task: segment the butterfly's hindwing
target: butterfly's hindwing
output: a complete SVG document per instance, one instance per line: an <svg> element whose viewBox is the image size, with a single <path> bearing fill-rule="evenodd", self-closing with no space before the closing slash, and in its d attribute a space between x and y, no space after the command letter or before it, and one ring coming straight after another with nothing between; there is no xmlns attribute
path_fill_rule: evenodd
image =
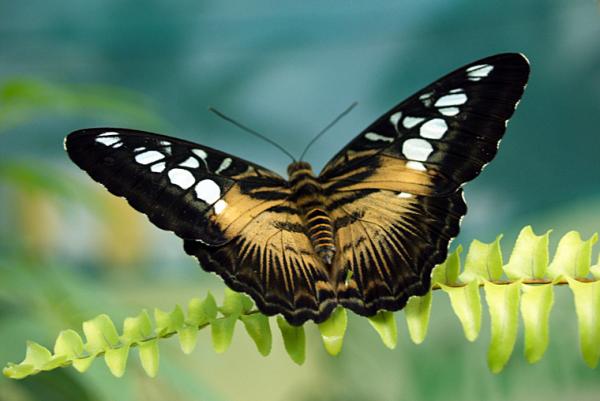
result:
<svg viewBox="0 0 600 401"><path fill-rule="evenodd" d="M223 277L228 285L235 290L250 294L262 312L269 315L280 313L292 324L301 324L310 318L319 323L327 318L337 303L337 298L328 273L323 263L317 256L307 235L305 226L294 204L288 202L264 211L249 223L235 240L221 247L210 247L196 241L185 241L185 252L197 257L201 265L207 270L216 272Z"/></svg>
<svg viewBox="0 0 600 401"><path fill-rule="evenodd" d="M422 295L429 290L431 268L446 258L448 241L458 234L460 220L467 210L460 190L448 197L429 197L385 190L363 190L354 192L344 192L342 198L333 200L332 215L336 229L336 245L339 251L335 263L338 269L337 286L338 297L341 304L359 314L370 316L382 309L396 310L402 307L411 295Z"/></svg>

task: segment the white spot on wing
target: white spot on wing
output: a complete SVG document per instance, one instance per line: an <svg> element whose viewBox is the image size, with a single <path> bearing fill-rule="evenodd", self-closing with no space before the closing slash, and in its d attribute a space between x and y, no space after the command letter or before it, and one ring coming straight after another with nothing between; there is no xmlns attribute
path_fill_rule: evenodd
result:
<svg viewBox="0 0 600 401"><path fill-rule="evenodd" d="M139 154L135 156L135 159L139 164L146 165L162 159L165 157L163 154L157 151L153 150L149 150Z"/></svg>
<svg viewBox="0 0 600 401"><path fill-rule="evenodd" d="M164 162L158 162L160 163L153 164L150 168L151 171L155 173L159 173L163 172L166 166L166 163Z"/></svg>
<svg viewBox="0 0 600 401"><path fill-rule="evenodd" d="M382 141L393 142L394 140L395 139L390 137L384 136L373 132L369 132L365 134L365 138L372 141Z"/></svg>
<svg viewBox="0 0 600 401"><path fill-rule="evenodd" d="M421 161L426 161L429 156L433 151L432 145L427 141L423 139L419 138L410 138L403 142L402 152L406 158L410 160Z"/></svg>
<svg viewBox="0 0 600 401"><path fill-rule="evenodd" d="M400 192L397 196L397 197L402 198L412 198L413 196L412 194L405 192Z"/></svg>
<svg viewBox="0 0 600 401"><path fill-rule="evenodd" d="M195 179L190 171L183 169L175 168L168 171L168 177L171 183L180 187L183 189L187 189L191 187L194 183Z"/></svg>
<svg viewBox="0 0 600 401"><path fill-rule="evenodd" d="M461 110L457 107L447 107L443 108L440 108L439 111L442 115L449 116L453 116L457 115L460 111Z"/></svg>
<svg viewBox="0 0 600 401"><path fill-rule="evenodd" d="M421 122L425 120L425 118L417 117L406 116L403 120L402 124L405 128L409 129L415 126Z"/></svg>
<svg viewBox="0 0 600 401"><path fill-rule="evenodd" d="M494 68L492 65L484 64L472 66L467 69L467 75L469 80L474 81L478 81L488 76L489 74Z"/></svg>
<svg viewBox="0 0 600 401"><path fill-rule="evenodd" d="M468 99L465 93L453 93L451 94L445 95L441 97L436 101L435 106L436 107L452 106L456 106L464 104Z"/></svg>
<svg viewBox="0 0 600 401"><path fill-rule="evenodd" d="M204 163L206 167L206 170L209 170L207 160L208 155L207 154L204 150L200 149L192 149L191 152L200 158Z"/></svg>
<svg viewBox="0 0 600 401"><path fill-rule="evenodd" d="M198 159L195 158L190 156L190 157L181 163L180 162L179 166L191 168L198 168L200 165Z"/></svg>
<svg viewBox="0 0 600 401"><path fill-rule="evenodd" d="M420 162L416 161L407 161L406 163L406 167L414 170L421 171L426 171L426 168L424 164Z"/></svg>
<svg viewBox="0 0 600 401"><path fill-rule="evenodd" d="M222 172L227 169L231 165L232 161L232 159L228 157L228 158L223 159L223 160L218 168L215 172L217 174L221 173Z"/></svg>
<svg viewBox="0 0 600 401"><path fill-rule="evenodd" d="M420 133L421 137L431 139L441 139L447 131L448 127L444 119L438 118L434 119L430 120L423 124L420 128Z"/></svg>
<svg viewBox="0 0 600 401"><path fill-rule="evenodd" d="M195 154L197 156L206 161L207 155L207 154L204 150L200 149L192 149L191 152Z"/></svg>
<svg viewBox="0 0 600 401"><path fill-rule="evenodd" d="M214 210L215 214L219 214L228 206L227 202L221 199L222 200L218 200L214 205Z"/></svg>
<svg viewBox="0 0 600 401"><path fill-rule="evenodd" d="M118 133L114 132L107 132L102 134L100 134L96 139L95 137L95 141L102 144L106 146L110 146L116 144L114 143L120 142L120 140L118 136Z"/></svg>
<svg viewBox="0 0 600 401"><path fill-rule="evenodd" d="M212 204L219 200L221 193L220 187L212 180L208 179L204 179L196 184L195 189L196 195L198 199L202 200L208 204Z"/></svg>
<svg viewBox="0 0 600 401"><path fill-rule="evenodd" d="M433 93L432 92L428 92L419 96L419 98L423 104L427 107L430 107L432 102L431 97Z"/></svg>
<svg viewBox="0 0 600 401"><path fill-rule="evenodd" d="M392 114L389 119L393 126L397 128L399 121L400 120L402 116L402 112L397 112L393 114Z"/></svg>
<svg viewBox="0 0 600 401"><path fill-rule="evenodd" d="M115 148L121 148L119 147L123 146L123 142L119 142L117 143L112 147Z"/></svg>

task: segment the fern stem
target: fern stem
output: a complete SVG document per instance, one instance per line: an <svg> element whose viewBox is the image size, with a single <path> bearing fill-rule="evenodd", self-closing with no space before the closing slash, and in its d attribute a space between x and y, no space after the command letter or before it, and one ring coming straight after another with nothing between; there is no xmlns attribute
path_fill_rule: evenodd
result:
<svg viewBox="0 0 600 401"><path fill-rule="evenodd" d="M555 281L547 279L521 279L521 284L540 285L546 284L561 285L568 285L568 281L564 279ZM508 285L514 283L514 281L508 280L489 280L489 282L499 285ZM453 284L445 284L446 287L450 287L457 288L464 287L469 283L455 283ZM576 278L575 280L579 282L586 283L590 283L596 280L589 278ZM438 284L434 284L431 289L434 290L438 290L442 287ZM484 287L484 282L479 283L479 287Z"/></svg>

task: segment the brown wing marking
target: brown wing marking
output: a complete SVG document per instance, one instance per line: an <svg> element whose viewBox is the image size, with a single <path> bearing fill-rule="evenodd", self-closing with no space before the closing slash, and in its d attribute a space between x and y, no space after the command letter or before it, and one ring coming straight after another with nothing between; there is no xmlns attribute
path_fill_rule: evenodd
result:
<svg viewBox="0 0 600 401"><path fill-rule="evenodd" d="M234 186L221 198L227 205L219 214L215 213L214 209L209 219L219 227L222 232L224 237L231 239L235 237L254 219L269 208L282 204L283 200L272 200L256 198L246 194L242 194L238 186Z"/></svg>
<svg viewBox="0 0 600 401"><path fill-rule="evenodd" d="M327 318L337 303L334 289L331 284L329 274L325 266L315 253L305 230L301 217L295 212L291 203L287 202L266 210L252 218L232 241L222 246L212 247L193 241L185 241L186 252L197 257L204 269L215 272L221 276L232 289L248 293L254 300L262 312L268 315L282 313L290 323L298 325L310 319L320 322Z"/></svg>
<svg viewBox="0 0 600 401"><path fill-rule="evenodd" d="M401 196L396 192L382 190L369 192L333 209L332 216L336 226L336 245L340 251L334 261L337 278L336 287L340 304L362 315L372 315L381 309L394 310L402 309L411 295L423 295L429 289L431 268L445 259L449 241L458 234L460 218L467 212L460 190L448 197Z"/></svg>
<svg viewBox="0 0 600 401"><path fill-rule="evenodd" d="M410 193L418 195L428 195L437 190L435 184L442 176L437 169L420 162L409 161L382 154L372 156L368 161L368 164L364 164L360 167L349 171L323 183L323 188L331 193L335 191L354 191L364 189L380 189Z"/></svg>

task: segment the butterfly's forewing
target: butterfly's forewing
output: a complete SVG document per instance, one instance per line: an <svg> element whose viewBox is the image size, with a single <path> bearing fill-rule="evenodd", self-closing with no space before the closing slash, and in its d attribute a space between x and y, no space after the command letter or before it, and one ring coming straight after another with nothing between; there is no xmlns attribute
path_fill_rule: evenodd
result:
<svg viewBox="0 0 600 401"><path fill-rule="evenodd" d="M355 138L327 163L320 176L333 189L347 190L363 188L386 188L394 190L410 189L414 192L439 195L452 193L461 185L477 176L485 165L495 156L499 142L522 94L529 74L529 65L524 55L511 53L493 56L469 64L434 82L399 104L383 115Z"/></svg>
<svg viewBox="0 0 600 401"><path fill-rule="evenodd" d="M102 184L112 193L126 198L133 207L146 215L157 227L172 231L185 240L185 251L199 259L203 268L217 273L234 289L249 293L262 311L269 314L282 313L292 322L300 323L309 318L328 315L334 304L335 297L323 265L315 256L299 216L287 200L290 193L287 181L267 169L208 147L174 138L135 130L108 128L78 130L67 137L65 145L71 159L94 179Z"/></svg>
<svg viewBox="0 0 600 401"><path fill-rule="evenodd" d="M78 130L67 137L65 147L72 160L95 180L101 183L113 194L124 197L137 210L147 215L151 222L163 229L172 231L182 238L196 240L212 245L218 245L229 241L257 213L279 203L288 196L289 191L283 178L261 167L210 148L175 138L136 130L108 128Z"/></svg>
<svg viewBox="0 0 600 401"><path fill-rule="evenodd" d="M447 75L418 92L386 113L354 139L325 166L320 178L330 199L330 211L336 225L336 239L339 252L335 262L339 273L338 294L341 303L360 314L370 315L381 309L396 310L402 308L409 296L426 292L429 288L431 269L446 258L448 242L458 234L459 222L466 211L461 186L478 175L484 166L495 156L499 142L522 94L528 78L529 64L521 54L501 54L474 62Z"/></svg>

